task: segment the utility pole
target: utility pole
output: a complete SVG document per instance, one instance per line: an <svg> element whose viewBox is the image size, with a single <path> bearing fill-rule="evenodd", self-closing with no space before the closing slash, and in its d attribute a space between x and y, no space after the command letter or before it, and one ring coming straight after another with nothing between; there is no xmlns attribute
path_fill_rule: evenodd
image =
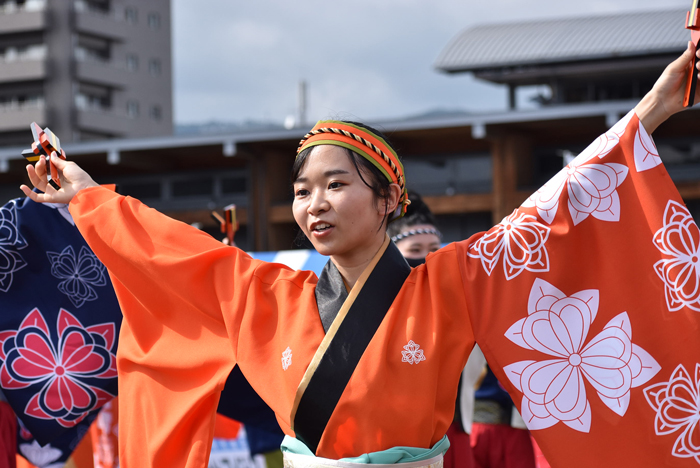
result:
<svg viewBox="0 0 700 468"><path fill-rule="evenodd" d="M297 127L306 127L307 99L307 83L304 79L299 82L298 93L298 112Z"/></svg>

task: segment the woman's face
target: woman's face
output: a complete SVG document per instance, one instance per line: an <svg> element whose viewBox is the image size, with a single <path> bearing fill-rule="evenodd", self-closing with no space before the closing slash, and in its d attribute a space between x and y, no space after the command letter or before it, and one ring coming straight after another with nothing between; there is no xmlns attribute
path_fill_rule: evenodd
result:
<svg viewBox="0 0 700 468"><path fill-rule="evenodd" d="M294 189L293 213L296 221L318 252L324 255L342 257L372 258L383 241L385 229L380 229L384 216L384 204L382 200L376 200L373 192L361 179L356 169L343 148L329 145L321 145L313 148L293 185ZM363 174L366 180L370 176Z"/></svg>
<svg viewBox="0 0 700 468"><path fill-rule="evenodd" d="M440 247L440 238L435 234L415 234L396 242L396 246L405 258L414 259L418 259L425 258L429 253L437 251ZM425 229L423 230L435 229L435 226L428 224L421 224L408 227L406 230L412 230Z"/></svg>

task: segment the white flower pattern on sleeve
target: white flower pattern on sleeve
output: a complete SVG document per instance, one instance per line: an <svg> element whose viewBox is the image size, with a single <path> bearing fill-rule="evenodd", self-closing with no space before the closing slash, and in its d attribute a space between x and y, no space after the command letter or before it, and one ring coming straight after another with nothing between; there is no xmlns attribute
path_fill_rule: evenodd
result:
<svg viewBox="0 0 700 468"><path fill-rule="evenodd" d="M524 202L522 207L536 207L538 213L548 224L552 223L558 210L561 196L565 186L568 192L568 207L574 226L591 216L602 221L617 222L620 218L620 201L617 189L626 179L628 172L628 168L621 164L614 163L596 164L587 162L579 156Z"/></svg>
<svg viewBox="0 0 700 468"><path fill-rule="evenodd" d="M667 205L664 215L663 227L656 232L653 239L654 244L663 255L669 257L658 261L654 266L656 273L664 283L668 310L674 312L686 307L696 311L700 311L700 231L692 216L685 206L671 199Z"/></svg>
<svg viewBox="0 0 700 468"><path fill-rule="evenodd" d="M599 310L599 290L586 290L567 296L546 281L537 278L532 287L528 304L528 316L515 323L505 334L508 339L525 349L538 351L555 359L517 362L504 368L505 373L516 388L523 393L520 413L530 430L544 429L561 422L577 431L588 433L591 425L591 410L586 391L586 381L594 388L602 402L620 416L624 416L630 403L631 390L649 381L660 369L659 364L642 348L632 343L632 329L628 314L624 312L611 319L601 332L587 342L589 330Z"/></svg>
<svg viewBox="0 0 700 468"><path fill-rule="evenodd" d="M674 371L669 381L656 384L644 389L647 401L656 413L655 422L655 432L659 437L680 432L672 449L672 455L679 458L693 458L700 465L700 364L696 364L694 380L683 365L679 365Z"/></svg>
<svg viewBox="0 0 700 468"><path fill-rule="evenodd" d="M510 280L516 277L525 270L532 272L544 272L549 271L549 259L545 244L549 238L550 228L538 222L534 216L515 211L470 246L468 256L479 259L489 277L503 256L503 267L506 279Z"/></svg>
<svg viewBox="0 0 700 468"><path fill-rule="evenodd" d="M423 349L420 349L420 345L416 344L410 339L407 345L403 346L402 357L402 362L406 362L412 365L417 364L421 362L426 360Z"/></svg>
<svg viewBox="0 0 700 468"><path fill-rule="evenodd" d="M635 112L632 111L590 145L573 161L524 202L523 207L535 207L540 215L548 224L552 223L559 208L560 199L564 189L568 192L568 208L575 226L591 216L601 221L619 222L621 209L617 188L625 181L629 169L623 164L595 162L604 159L618 144ZM647 135L639 147L653 146L651 139ZM649 165L651 160L647 158L645 164ZM640 158L645 157L640 149Z"/></svg>
<svg viewBox="0 0 700 468"><path fill-rule="evenodd" d="M637 172L643 172L654 168L661 164L662 162L654 142L651 137L642 126L640 121L639 129L635 137L634 148L634 155L635 165Z"/></svg>

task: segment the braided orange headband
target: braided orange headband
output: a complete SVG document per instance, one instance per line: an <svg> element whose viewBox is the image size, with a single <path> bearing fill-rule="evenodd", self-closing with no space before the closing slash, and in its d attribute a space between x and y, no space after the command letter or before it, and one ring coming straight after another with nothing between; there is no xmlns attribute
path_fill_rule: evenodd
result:
<svg viewBox="0 0 700 468"><path fill-rule="evenodd" d="M403 216L410 202L407 193L403 166L394 150L379 136L364 128L345 122L330 120L322 120L317 123L310 132L303 137L299 144L297 154L307 148L319 145L331 145L344 147L364 157L380 170L390 182L398 184L402 193L399 206L392 216L391 221L395 220Z"/></svg>

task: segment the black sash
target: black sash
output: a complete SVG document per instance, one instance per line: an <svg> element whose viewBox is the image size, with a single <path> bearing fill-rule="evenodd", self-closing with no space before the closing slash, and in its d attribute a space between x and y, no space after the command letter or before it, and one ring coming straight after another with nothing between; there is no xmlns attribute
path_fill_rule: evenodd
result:
<svg viewBox="0 0 700 468"><path fill-rule="evenodd" d="M389 242L388 246L358 294L327 348L301 397L294 417L293 426L297 438L303 442L315 454L321 437L332 414L359 361L395 299L411 270L401 254L393 243ZM329 315L336 316L341 304L337 291L337 278L333 277L336 273L340 276L334 266L326 267L318 284L323 283L330 293L327 301L319 301L319 312L324 322L328 320ZM341 278L340 286L344 289ZM327 278L323 279L325 273Z"/></svg>

